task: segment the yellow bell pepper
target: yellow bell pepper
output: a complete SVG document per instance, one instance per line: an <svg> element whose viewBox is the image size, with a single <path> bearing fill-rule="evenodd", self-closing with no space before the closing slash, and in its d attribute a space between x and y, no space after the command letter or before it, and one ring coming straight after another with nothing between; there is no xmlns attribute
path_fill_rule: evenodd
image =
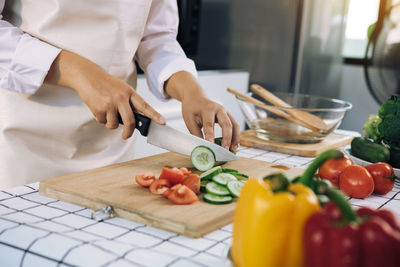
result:
<svg viewBox="0 0 400 267"><path fill-rule="evenodd" d="M299 267L304 266L303 249L303 228L306 221L310 215L319 209L319 204L317 198L311 189L300 183L291 184L286 192L273 193L270 183L255 179L249 179L242 189L237 205L234 216L233 232L232 255L235 266L240 267L255 267L259 266L266 267Z"/></svg>

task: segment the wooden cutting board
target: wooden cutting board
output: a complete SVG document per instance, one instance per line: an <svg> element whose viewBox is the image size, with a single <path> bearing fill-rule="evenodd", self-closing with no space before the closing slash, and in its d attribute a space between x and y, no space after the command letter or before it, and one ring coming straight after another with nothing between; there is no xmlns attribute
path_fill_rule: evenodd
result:
<svg viewBox="0 0 400 267"><path fill-rule="evenodd" d="M240 144L243 146L252 147L274 152L277 152L299 156L309 157L313 157L328 149L341 147L352 142L353 136L350 136L337 133L334 132L330 134L322 141L318 143L314 144L302 144L286 143L266 140L258 138L253 130L242 131L240 138Z"/></svg>
<svg viewBox="0 0 400 267"><path fill-rule="evenodd" d="M201 200L191 205L175 205L163 197L152 194L149 190L136 184L134 180L135 175L147 171L152 171L158 176L161 172L162 167L168 166L193 168L189 158L172 152L166 153L86 171L40 181L39 193L45 196L83 206L95 210L109 205L113 207L116 216L191 237L199 237L218 229L232 222L236 202L225 205L212 205ZM301 174L303 170L246 158L242 158L238 161L226 163L223 167L235 169L252 177L262 177L271 173L282 171L292 178Z"/></svg>

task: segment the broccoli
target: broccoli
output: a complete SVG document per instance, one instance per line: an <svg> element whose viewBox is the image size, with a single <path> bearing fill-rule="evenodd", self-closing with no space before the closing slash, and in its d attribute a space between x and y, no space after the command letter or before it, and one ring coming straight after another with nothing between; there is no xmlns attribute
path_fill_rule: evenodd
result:
<svg viewBox="0 0 400 267"><path fill-rule="evenodd" d="M382 104L379 110L379 117L381 121L378 125L378 131L381 137L384 141L390 145L400 146L400 98L397 96L392 96L389 100Z"/></svg>
<svg viewBox="0 0 400 267"><path fill-rule="evenodd" d="M380 133L378 129L378 126L381 121L381 120L378 115L374 114L370 114L372 115L369 115L363 127L364 132L364 136L368 139L371 139L373 142L378 143L381 141L381 137Z"/></svg>

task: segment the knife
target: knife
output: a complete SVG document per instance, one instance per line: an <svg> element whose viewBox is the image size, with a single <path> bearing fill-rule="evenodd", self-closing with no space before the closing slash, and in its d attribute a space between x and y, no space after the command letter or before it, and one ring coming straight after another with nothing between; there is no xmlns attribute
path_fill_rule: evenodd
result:
<svg viewBox="0 0 400 267"><path fill-rule="evenodd" d="M217 161L229 161L240 160L237 156L228 150L216 144L193 135L184 133L167 125L162 125L158 124L147 117L139 113L134 112L133 111L136 123L135 128L138 129L142 136L148 137L146 142L167 150L189 156L194 148L201 145L209 147L214 153ZM123 124L121 117L119 115L119 123Z"/></svg>

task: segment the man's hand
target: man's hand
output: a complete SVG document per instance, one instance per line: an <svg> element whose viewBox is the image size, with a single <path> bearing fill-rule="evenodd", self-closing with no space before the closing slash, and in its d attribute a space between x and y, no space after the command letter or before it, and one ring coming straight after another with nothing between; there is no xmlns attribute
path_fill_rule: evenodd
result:
<svg viewBox="0 0 400 267"><path fill-rule="evenodd" d="M76 54L66 51L62 51L53 63L45 80L48 83L71 87L75 90L90 109L98 122L104 124L107 128L112 129L118 128L119 125L118 118L119 113L124 124L124 129L121 138L126 139L132 136L135 126L135 120L132 109L141 113L160 124L166 124L165 118L157 112L146 102L139 96L133 88L123 81L109 74L104 71L94 63Z"/></svg>
<svg viewBox="0 0 400 267"><path fill-rule="evenodd" d="M201 87L193 76L186 72L178 72L171 76L165 85L165 89L168 95L181 101L182 103L182 111L184 120L187 127L191 133L202 138L204 133L204 138L209 141L214 142L214 124L217 123L222 127L222 146L235 152L239 144L240 132L240 127L232 116L224 108L224 107L210 100L205 96Z"/></svg>

